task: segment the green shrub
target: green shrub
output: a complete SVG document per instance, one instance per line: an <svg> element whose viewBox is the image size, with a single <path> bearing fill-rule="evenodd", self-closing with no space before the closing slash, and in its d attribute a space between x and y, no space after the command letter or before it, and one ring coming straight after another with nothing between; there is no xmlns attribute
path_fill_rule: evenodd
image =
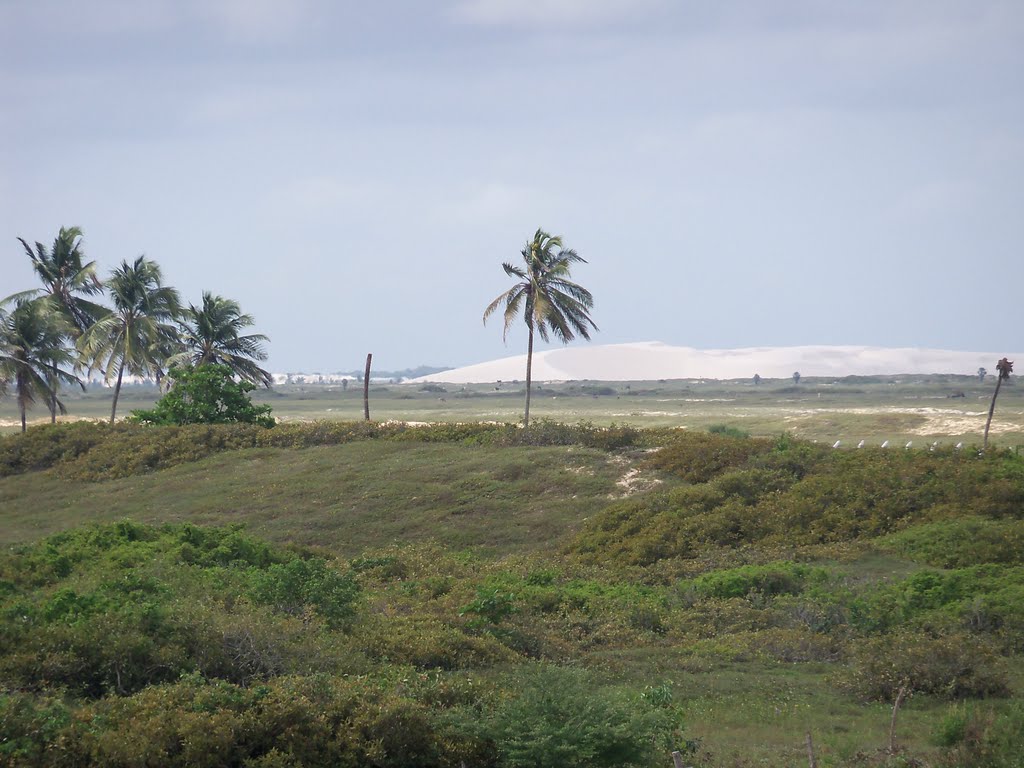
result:
<svg viewBox="0 0 1024 768"><path fill-rule="evenodd" d="M809 581L821 582L828 578L828 570L788 561L780 561L764 565L751 565L708 573L682 585L684 589L689 588L700 596L719 598L744 597L753 592L769 597L784 594L793 595L801 593Z"/></svg>
<svg viewBox="0 0 1024 768"><path fill-rule="evenodd" d="M229 366L206 363L195 367L171 368L166 375L171 382L170 390L157 401L153 409L132 411L131 419L139 423L159 425L216 424L248 423L268 427L274 426L274 419L270 416L271 406L253 404L247 394L256 388L255 384L245 380L236 381Z"/></svg>
<svg viewBox="0 0 1024 768"><path fill-rule="evenodd" d="M882 548L916 561L943 568L957 568L986 563L999 563L1013 565L1024 564L1024 519L992 519L976 516L971 516L918 525L887 537L879 544Z"/></svg>
<svg viewBox="0 0 1024 768"><path fill-rule="evenodd" d="M479 628L498 625L518 611L515 595L504 591L497 587L478 587L476 598L460 610L460 615L470 615L476 617L468 623L470 627Z"/></svg>
<svg viewBox="0 0 1024 768"><path fill-rule="evenodd" d="M329 629L347 626L354 615L359 590L353 576L331 567L325 560L276 551L244 535L238 528L205 528L191 525L156 528L124 522L67 532L0 558L0 573L11 575L10 587L0 601L0 676L28 689L62 686L79 696L98 697L108 693L129 694L193 671L240 682L320 666L334 669L341 659L352 659L344 644L320 642ZM252 604L250 600L269 605L278 615ZM46 564L62 564L59 573Z"/></svg>
<svg viewBox="0 0 1024 768"><path fill-rule="evenodd" d="M30 471L45 469L61 463L71 461L92 449L118 428L105 423L77 422L65 424L33 426L24 434L0 436L0 477Z"/></svg>
<svg viewBox="0 0 1024 768"><path fill-rule="evenodd" d="M294 559L286 563L274 564L253 576L253 595L257 601L271 605L277 610L295 615L310 607L326 620L329 627L338 628L343 626L355 615L355 602L359 592L358 585L351 575L341 573L329 567L321 558Z"/></svg>
<svg viewBox="0 0 1024 768"><path fill-rule="evenodd" d="M899 690L905 686L909 692L926 693L952 699L972 697L1004 696L1009 693L1007 670L1003 661L992 646L976 636L953 632L942 637L932 637L921 632L901 631L896 633L859 641L852 646L852 669L841 678L842 684L853 693L866 699L893 701Z"/></svg>
<svg viewBox="0 0 1024 768"><path fill-rule="evenodd" d="M489 666L518 659L517 655L491 635L471 636L436 619L393 616L363 620L353 631L353 641L367 656L380 662L409 665L421 670L434 669L449 670Z"/></svg>
<svg viewBox="0 0 1024 768"><path fill-rule="evenodd" d="M501 765L510 768L592 768L654 765L664 760L664 755L682 743L679 715L674 708L642 699L637 700L613 691L601 690L587 674L581 671L551 666L521 668L507 678L504 685L513 695L501 698L494 707L482 715L465 713L473 721L463 726L495 744Z"/></svg>
<svg viewBox="0 0 1024 768"><path fill-rule="evenodd" d="M642 467L671 473L690 483L704 483L730 469L744 466L753 456L768 452L772 446L770 440L743 438L722 434L686 433L680 435L670 443L644 460Z"/></svg>
<svg viewBox="0 0 1024 768"><path fill-rule="evenodd" d="M1024 707L1018 702L997 712L993 707L964 702L952 705L933 732L933 741L945 749L938 762L942 768L1024 768L1024 753L1021 749L1021 737L1024 732Z"/></svg>

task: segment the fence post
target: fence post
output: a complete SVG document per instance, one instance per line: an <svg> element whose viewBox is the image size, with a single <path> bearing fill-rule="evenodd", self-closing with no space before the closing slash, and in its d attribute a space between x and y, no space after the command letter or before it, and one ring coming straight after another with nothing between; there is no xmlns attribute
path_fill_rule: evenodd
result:
<svg viewBox="0 0 1024 768"><path fill-rule="evenodd" d="M370 421L369 402L368 394L369 392L369 387L372 353L367 353L364 376L363 398L364 408L364 420Z"/></svg>

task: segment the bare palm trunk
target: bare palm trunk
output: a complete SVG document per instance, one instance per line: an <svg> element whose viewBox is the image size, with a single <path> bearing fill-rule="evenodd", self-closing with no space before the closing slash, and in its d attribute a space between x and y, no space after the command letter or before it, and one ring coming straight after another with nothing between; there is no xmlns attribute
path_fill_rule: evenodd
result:
<svg viewBox="0 0 1024 768"><path fill-rule="evenodd" d="M997 383L991 403L985 428L983 444L983 449L987 449L990 425L994 414L994 411L1001 384L1003 377L998 375L997 379Z"/></svg>
<svg viewBox="0 0 1024 768"><path fill-rule="evenodd" d="M51 367L49 380L50 390L48 401L48 405L51 416L51 424L56 424L57 406L57 367L55 363Z"/></svg>
<svg viewBox="0 0 1024 768"><path fill-rule="evenodd" d="M113 424L115 420L118 400L123 378L124 364L124 360L122 360L119 366L118 377L115 385L112 408L110 423Z"/></svg>
<svg viewBox="0 0 1024 768"><path fill-rule="evenodd" d="M364 374L363 402L364 400L364 420L369 421L370 419L369 404L369 387L371 366L372 356L372 352L367 355Z"/></svg>
<svg viewBox="0 0 1024 768"><path fill-rule="evenodd" d="M526 397L524 421L524 429L529 427L532 375L532 360L534 344L534 329L532 323L529 327L527 364L526 379Z"/></svg>
<svg viewBox="0 0 1024 768"><path fill-rule="evenodd" d="M24 433L27 431L26 407L24 403L20 403L21 432Z"/></svg>

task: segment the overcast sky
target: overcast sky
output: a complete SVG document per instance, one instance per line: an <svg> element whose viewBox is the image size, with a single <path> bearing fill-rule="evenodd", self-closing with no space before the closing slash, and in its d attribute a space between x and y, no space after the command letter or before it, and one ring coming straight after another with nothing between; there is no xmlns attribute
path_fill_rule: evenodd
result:
<svg viewBox="0 0 1024 768"><path fill-rule="evenodd" d="M123 260L146 254L190 302L206 289L237 300L270 338L273 371L358 369L369 351L380 369L467 364L525 351L525 326L517 325L503 347L500 317L482 326L482 309L511 283L502 270L539 226L556 234L588 260L572 274L594 293L597 344L650 340L704 348L808 344L860 344L1002 351L1021 348L1024 280L1024 2L991 0L688 0L0 0L0 295L32 286L34 277L16 236L50 243L61 225L83 227L86 253L106 273Z"/></svg>

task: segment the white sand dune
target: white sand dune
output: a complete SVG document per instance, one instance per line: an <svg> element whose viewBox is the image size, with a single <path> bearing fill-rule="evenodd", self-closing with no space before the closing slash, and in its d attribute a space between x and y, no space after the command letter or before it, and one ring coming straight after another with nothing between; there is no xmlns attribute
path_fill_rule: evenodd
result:
<svg viewBox="0 0 1024 768"><path fill-rule="evenodd" d="M545 350L534 355L533 378L538 381L594 380L605 381L680 379L730 379L749 378L758 373L762 378L789 378L796 370L806 377L839 377L853 375L940 374L974 374L981 366L994 374L996 361L1005 355L1012 360L1023 356L1010 353L969 352L914 348L893 348L862 346L802 346L704 350L669 345L659 342L638 342L624 344L583 346ZM474 383L521 380L525 378L526 355L518 355L417 378L414 382Z"/></svg>

